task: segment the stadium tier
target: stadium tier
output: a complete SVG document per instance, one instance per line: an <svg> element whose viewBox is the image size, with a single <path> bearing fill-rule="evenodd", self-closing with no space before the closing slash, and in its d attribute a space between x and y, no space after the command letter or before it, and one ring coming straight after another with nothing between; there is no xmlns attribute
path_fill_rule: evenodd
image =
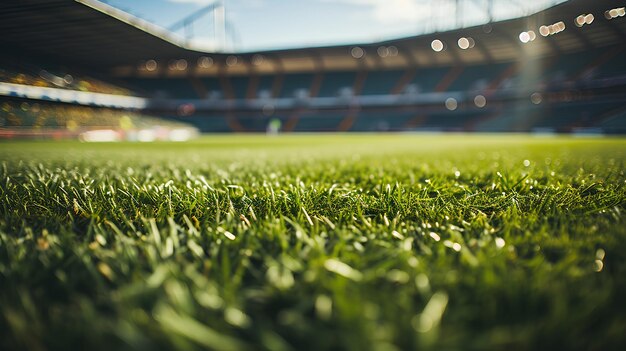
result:
<svg viewBox="0 0 626 351"><path fill-rule="evenodd" d="M129 89L105 82L101 79L97 79L92 77L58 67L48 67L33 63L26 63L21 59L13 57L2 57L0 61L0 82L34 86L63 89L87 92L129 96L134 94Z"/></svg>
<svg viewBox="0 0 626 351"><path fill-rule="evenodd" d="M97 107L99 98L85 96L73 100L50 98L51 93L24 92L23 85L141 98L141 101L102 104L108 108L134 108L143 113L192 124L204 132L264 132L271 120L280 119L284 132L337 131L479 131L624 133L626 92L626 17L603 15L616 5L613 1L572 0L526 17L467 28L376 43L244 53L209 53L197 51L150 25L101 3L63 0L27 0L18 4L6 3L0 5L10 35L0 38L0 45L15 48L3 57L0 72L0 94L15 99L37 100L44 96L53 101ZM64 45L83 49L78 52L56 50L40 29L64 21L91 28ZM71 69L52 69L23 63L34 57L45 58ZM37 6L43 4L63 6L64 12L39 13ZM589 14L582 25L576 21L582 14ZM106 33L108 40L93 34L97 30Z"/></svg>
<svg viewBox="0 0 626 351"><path fill-rule="evenodd" d="M140 141L165 140L187 140L195 135L195 129L184 123L143 115L134 111L106 108L100 108L43 102L9 100L0 103L0 138L35 138L39 139L48 138L62 139L71 138L93 139L99 141L135 140Z"/></svg>

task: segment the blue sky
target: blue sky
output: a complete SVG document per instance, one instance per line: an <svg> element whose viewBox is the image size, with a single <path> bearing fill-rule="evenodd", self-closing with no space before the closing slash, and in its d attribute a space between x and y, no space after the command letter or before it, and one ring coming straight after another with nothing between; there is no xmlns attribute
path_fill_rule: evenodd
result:
<svg viewBox="0 0 626 351"><path fill-rule="evenodd" d="M455 0L225 0L227 21L234 30L230 38L230 48L236 51L246 51L320 45L369 42L417 34L430 31L443 30L455 25L455 16L452 4ZM108 0L104 2L166 28L181 19L206 5L215 2L212 0ZM212 16L203 16L193 27L195 43L201 45L214 44ZM507 12L532 12L529 6L540 6L540 3L552 3L559 0L518 1L516 6L509 0L502 0L496 8L496 14L507 18ZM467 25L479 22L486 22L486 14L480 7L480 2L485 0L468 1L461 11L465 16L463 24Z"/></svg>

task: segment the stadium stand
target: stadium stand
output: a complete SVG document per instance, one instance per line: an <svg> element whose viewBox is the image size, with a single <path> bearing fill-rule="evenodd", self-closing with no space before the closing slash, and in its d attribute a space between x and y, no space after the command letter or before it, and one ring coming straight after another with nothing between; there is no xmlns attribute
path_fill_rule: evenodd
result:
<svg viewBox="0 0 626 351"><path fill-rule="evenodd" d="M291 74L285 76L282 80L282 87L280 96L284 98L309 97L309 89L313 81L313 74Z"/></svg>
<svg viewBox="0 0 626 351"><path fill-rule="evenodd" d="M194 89L191 81L187 78L156 78L149 81L134 79L128 81L128 84L134 87L139 91L144 92L152 97L159 98L184 99L195 99L202 98Z"/></svg>
<svg viewBox="0 0 626 351"><path fill-rule="evenodd" d="M30 63L25 63L17 59L3 59L0 71L0 82L62 89L108 94L129 96L134 94L131 90L105 82L101 80L91 77L64 70L60 68L52 68Z"/></svg>
<svg viewBox="0 0 626 351"><path fill-rule="evenodd" d="M385 95L394 93L393 89L398 83L404 73L402 70L386 70L382 71L376 71L368 72L368 74L361 91L361 95L365 96L370 95Z"/></svg>
<svg viewBox="0 0 626 351"><path fill-rule="evenodd" d="M281 119L283 131L467 131L570 132L585 130L607 133L625 133L623 104L626 99L626 63L623 59L626 45L626 17L604 17L604 12L616 6L612 0L572 0L526 17L467 28L376 43L244 53L208 53L194 50L168 32L104 4L92 1L48 0L25 0L19 3L0 3L4 25L11 35L0 37L0 46L15 48L14 57L42 57L76 70L64 70L6 63L7 59L0 61L0 84L5 83L146 98L131 105L144 113L193 124L204 132L264 132L271 118ZM62 28L61 22L83 34L62 43L43 34L41 28ZM573 21L582 13L595 15L592 23L578 28ZM4 88L0 93L11 98L34 99ZM107 108L129 108L125 105L108 104ZM41 6L55 8L42 14ZM90 26L90 31L80 31L81 26ZM68 50L56 50L55 45L62 45Z"/></svg>
<svg viewBox="0 0 626 351"><path fill-rule="evenodd" d="M143 115L134 111L127 111L118 109L100 108L62 104L21 101L3 101L0 105L0 137L9 138L25 137L30 138L78 138L90 132L107 130L115 133L114 138L121 140L138 140L139 134L143 133L144 138L148 137L146 133L154 133L149 139L169 140L171 130L188 133L190 137L196 132L186 124L180 122Z"/></svg>

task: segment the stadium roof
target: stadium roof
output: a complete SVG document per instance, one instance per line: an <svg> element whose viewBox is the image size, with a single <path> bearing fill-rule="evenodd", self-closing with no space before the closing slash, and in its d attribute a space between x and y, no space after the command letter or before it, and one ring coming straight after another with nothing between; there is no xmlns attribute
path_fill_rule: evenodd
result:
<svg viewBox="0 0 626 351"><path fill-rule="evenodd" d="M626 17L609 20L605 18L605 11L617 6L613 0L572 0L531 16L491 24L376 43L268 51L238 54L204 53L185 48L183 41L163 29L97 1L91 0L21 0L0 2L0 44L5 52L105 70L114 69L119 75L185 75L191 72L209 75L221 73L246 74L253 70L260 72L328 70L347 70L363 68L388 68L412 66L429 66L517 60L521 57L574 52L626 42ZM562 22L568 30L544 37L539 33L541 27L553 25ZM591 25L575 26L575 19L582 14L593 14L595 19ZM475 47L466 51L459 47L461 37L470 38ZM173 60L185 60L184 69L168 69ZM532 31L532 42L522 44L520 33ZM440 53L430 48L433 40L441 40L444 48ZM157 63L157 69L146 70L144 64L153 60ZM209 57L204 67L197 67L196 63L200 57Z"/></svg>
<svg viewBox="0 0 626 351"><path fill-rule="evenodd" d="M174 57L190 54L169 33L135 17L114 15L124 13L98 1L51 0L0 1L0 30L3 34L0 38L0 43L3 52L14 52L27 55L42 56L62 62L78 64L91 67L103 66L107 67L134 62L145 57Z"/></svg>

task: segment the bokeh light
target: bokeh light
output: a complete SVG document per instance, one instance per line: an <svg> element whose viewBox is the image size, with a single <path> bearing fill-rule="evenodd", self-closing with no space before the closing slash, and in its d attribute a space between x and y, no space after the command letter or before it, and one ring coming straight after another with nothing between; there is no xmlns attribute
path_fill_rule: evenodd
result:
<svg viewBox="0 0 626 351"><path fill-rule="evenodd" d="M444 50L444 44L441 40L437 39L436 39L432 41L431 46L432 50L433 50L436 52L442 52L440 51Z"/></svg>
<svg viewBox="0 0 626 351"><path fill-rule="evenodd" d="M356 46L351 49L351 56L354 58L358 59L362 58L365 54L364 50L360 47Z"/></svg>
<svg viewBox="0 0 626 351"><path fill-rule="evenodd" d="M231 55L227 57L226 62L227 66L234 66L238 64L239 60L237 57L238 56Z"/></svg>
<svg viewBox="0 0 626 351"><path fill-rule="evenodd" d="M481 108L485 107L487 102L485 96L481 95L477 95L474 99L474 101L475 105L479 108Z"/></svg>
<svg viewBox="0 0 626 351"><path fill-rule="evenodd" d="M528 32L521 32L519 36L519 40L523 43L528 43L530 40L530 34L529 36Z"/></svg>
<svg viewBox="0 0 626 351"><path fill-rule="evenodd" d="M453 111L457 109L458 107L458 103L456 99L451 97L447 99L446 98L445 104L446 108L451 111Z"/></svg>
<svg viewBox="0 0 626 351"><path fill-rule="evenodd" d="M468 49L470 47L470 43L468 39L464 37L463 37L458 40L458 44L459 48L463 49L464 50Z"/></svg>
<svg viewBox="0 0 626 351"><path fill-rule="evenodd" d="M541 93L535 92L530 97L531 102L536 105L538 105L542 103L543 99L543 97Z"/></svg>
<svg viewBox="0 0 626 351"><path fill-rule="evenodd" d="M152 59L146 61L145 65L145 69L148 71L154 71L156 70L158 66L156 61Z"/></svg>
<svg viewBox="0 0 626 351"><path fill-rule="evenodd" d="M254 56L253 54L252 61L251 59L252 64L256 66L260 65L264 62L265 58L263 55L259 54L255 54Z"/></svg>
<svg viewBox="0 0 626 351"><path fill-rule="evenodd" d="M199 58L197 63L200 68L208 68L212 66L213 64L213 58L204 56Z"/></svg>

